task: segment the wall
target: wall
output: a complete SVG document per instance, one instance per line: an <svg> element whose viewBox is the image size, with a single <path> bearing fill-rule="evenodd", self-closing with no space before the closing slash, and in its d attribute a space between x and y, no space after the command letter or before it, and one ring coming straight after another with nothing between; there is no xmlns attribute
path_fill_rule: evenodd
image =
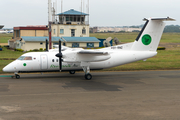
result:
<svg viewBox="0 0 180 120"><path fill-rule="evenodd" d="M36 36L42 36L40 37L48 36L48 30L36 30Z"/></svg>
<svg viewBox="0 0 180 120"><path fill-rule="evenodd" d="M25 51L33 50L34 49L38 49L42 48L45 49L45 42L42 42L43 44L42 45L40 44L41 42L24 42L26 43L22 45L21 48L22 49Z"/></svg>
<svg viewBox="0 0 180 120"><path fill-rule="evenodd" d="M68 25L56 24L52 24L52 36L55 37L64 37L62 36L67 37L71 37L71 29L75 29L75 37L89 37L89 25ZM82 34L82 29L85 28L86 30L86 34ZM60 34L60 29L64 29L64 34ZM54 34L54 30L55 28L55 32Z"/></svg>
<svg viewBox="0 0 180 120"><path fill-rule="evenodd" d="M23 36L35 36L35 30L20 30L20 35Z"/></svg>
<svg viewBox="0 0 180 120"><path fill-rule="evenodd" d="M20 30L14 30L14 38L19 37L20 37Z"/></svg>
<svg viewBox="0 0 180 120"><path fill-rule="evenodd" d="M37 49L43 48L44 49L47 47L45 45L47 44L44 42L42 42L43 44L42 45L40 44L41 42L28 42L26 41L25 43L24 39L22 42L26 44L20 44L22 45L21 48L22 50L27 51ZM79 47L81 47L86 48L87 47L87 43L81 42L83 43L79 43ZM72 43L66 43L67 48L68 47L72 47ZM95 49L97 47L99 47L99 43L94 43L94 45ZM53 47L53 42L52 44L52 49ZM57 43L56 41L55 43Z"/></svg>
<svg viewBox="0 0 180 120"><path fill-rule="evenodd" d="M87 43L86 42L83 42L79 43L79 45L80 49L81 47L86 48L87 47ZM67 47L72 47L72 43L69 42L67 43L66 44ZM99 47L99 43L94 43L94 47L97 48L95 47Z"/></svg>
<svg viewBox="0 0 180 120"><path fill-rule="evenodd" d="M22 30L20 31L21 33L20 32L21 36L43 36L41 37L46 36L48 36L48 30Z"/></svg>

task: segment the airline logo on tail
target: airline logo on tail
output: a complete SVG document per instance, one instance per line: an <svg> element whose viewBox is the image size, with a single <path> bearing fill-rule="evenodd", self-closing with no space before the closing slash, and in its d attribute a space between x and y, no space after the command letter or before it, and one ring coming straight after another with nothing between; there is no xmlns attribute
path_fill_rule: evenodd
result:
<svg viewBox="0 0 180 120"><path fill-rule="evenodd" d="M142 37L142 43L145 45L149 45L150 44L152 40L150 35L146 34Z"/></svg>

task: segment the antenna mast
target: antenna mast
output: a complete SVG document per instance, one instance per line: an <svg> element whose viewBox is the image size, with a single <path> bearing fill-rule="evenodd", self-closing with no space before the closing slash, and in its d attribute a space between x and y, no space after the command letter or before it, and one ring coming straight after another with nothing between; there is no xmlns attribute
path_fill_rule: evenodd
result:
<svg viewBox="0 0 180 120"><path fill-rule="evenodd" d="M51 29L52 15L52 5L51 0L48 0L48 17L49 31L49 49L53 48L51 46L52 43L51 40Z"/></svg>
<svg viewBox="0 0 180 120"><path fill-rule="evenodd" d="M88 1L88 25L89 23L89 11L90 13L89 8L90 10L89 5L90 5L89 0Z"/></svg>
<svg viewBox="0 0 180 120"><path fill-rule="evenodd" d="M48 0L48 22L51 21L52 21L52 7L51 0Z"/></svg>

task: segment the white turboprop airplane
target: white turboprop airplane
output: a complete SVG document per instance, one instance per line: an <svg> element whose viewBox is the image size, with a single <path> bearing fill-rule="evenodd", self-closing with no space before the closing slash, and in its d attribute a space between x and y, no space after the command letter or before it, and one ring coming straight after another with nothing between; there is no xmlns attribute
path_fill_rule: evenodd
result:
<svg viewBox="0 0 180 120"><path fill-rule="evenodd" d="M17 79L21 78L20 77L17 73L26 72L37 72L60 71L68 71L71 73L69 74L74 74L76 70L84 70L85 74L85 79L89 80L93 77L90 73L90 69L93 70L103 69L117 66L137 61L141 60L145 60L156 55L158 51L156 51L160 41L165 25L166 24L162 21L174 21L174 19L168 17L166 18L154 18L144 19L146 22L144 26L134 42L105 48L100 49L96 50L87 50L80 48L70 48L63 46L61 50L61 41L59 41L59 51L58 53L58 49L52 49L48 51L50 52L34 52L26 53L21 56L16 60L4 67L3 70L5 72L14 72Z"/></svg>
<svg viewBox="0 0 180 120"><path fill-rule="evenodd" d="M2 30L1 32L0 30L0 34L7 34L8 33L7 29L6 31Z"/></svg>

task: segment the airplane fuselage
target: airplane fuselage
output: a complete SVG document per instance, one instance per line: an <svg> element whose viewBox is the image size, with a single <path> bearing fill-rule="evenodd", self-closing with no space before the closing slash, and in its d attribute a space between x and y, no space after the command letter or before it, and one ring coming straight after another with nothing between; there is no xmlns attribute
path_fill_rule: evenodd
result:
<svg viewBox="0 0 180 120"><path fill-rule="evenodd" d="M3 69L3 71L8 72L36 72L55 71L59 71L59 58L56 57L57 52L29 52L31 53L26 53L21 56L22 57L30 57L30 59L24 59L19 58L11 63ZM140 60L143 60L154 56L158 53L154 51L130 51L132 50L127 51L110 49L108 52L109 52L109 56L107 60L105 60L97 62L89 62L89 66L91 70L96 69L103 69L117 66L133 62ZM74 59L74 62L70 62L66 61L62 62L62 71L78 70L82 70L81 62L77 60L76 59L77 50L73 50L73 48L71 51L63 52L64 57L68 53L72 54L70 60ZM73 55L74 53L74 57L73 59Z"/></svg>

